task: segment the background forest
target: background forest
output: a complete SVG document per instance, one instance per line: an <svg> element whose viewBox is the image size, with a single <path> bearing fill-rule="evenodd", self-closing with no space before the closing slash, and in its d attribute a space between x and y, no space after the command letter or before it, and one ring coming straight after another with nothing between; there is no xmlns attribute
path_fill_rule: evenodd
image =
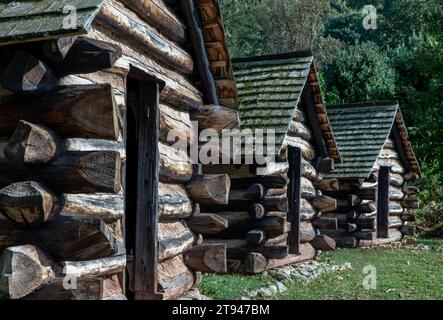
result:
<svg viewBox="0 0 443 320"><path fill-rule="evenodd" d="M399 100L424 177L419 183L421 205L419 220L420 230L434 236L442 237L443 211L443 188L440 182L443 177L443 101L443 0L220 0L232 57L239 57L278 53L311 48L316 56L321 73L324 93L328 104L394 99ZM377 7L377 29L366 30L362 25L366 15L363 10L367 4Z"/></svg>

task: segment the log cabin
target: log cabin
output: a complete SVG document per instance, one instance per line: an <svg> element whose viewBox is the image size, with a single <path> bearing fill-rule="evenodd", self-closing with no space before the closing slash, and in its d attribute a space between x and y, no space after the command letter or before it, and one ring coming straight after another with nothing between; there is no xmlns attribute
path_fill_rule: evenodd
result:
<svg viewBox="0 0 443 320"><path fill-rule="evenodd" d="M338 190L324 193L337 199L339 204L336 211L326 214L314 222L323 234L333 237L340 247L374 246L401 240L406 235L415 235L415 216L413 211L419 207L418 201L409 198L418 193L418 189L410 184L421 177L420 169L412 148L402 114L397 101L383 101L370 103L335 105L327 106L327 111L341 153L344 161L325 176L329 179L338 179Z"/></svg>
<svg viewBox="0 0 443 320"><path fill-rule="evenodd" d="M190 145L197 138L193 130L196 122L202 128L228 128L238 126L237 91L217 0L30 0L24 1L2 1L0 7L0 299L71 300L176 299L198 283L201 272L226 272L226 245L222 243L203 244L203 234L211 227L219 230L227 227L224 219L216 214L200 214L200 204L215 205L226 202L230 187L229 175L203 175L198 164L193 164L187 151L179 152L171 146L178 139Z"/></svg>
<svg viewBox="0 0 443 320"><path fill-rule="evenodd" d="M275 137L275 150L268 153L267 140L258 142L266 144L262 149L272 161L260 164L254 156L252 163L246 161L247 157L257 153L258 149L256 142L250 148L245 145L241 163L230 165L219 165L203 166L203 172L210 174L229 174L231 186L228 205L204 205L200 208L205 212L216 213L227 221L228 227L206 236L204 243L227 243L228 272L254 274L285 265L294 264L314 258L319 250L334 250L336 245L332 238L319 232L312 222L323 212L335 211L337 205L336 199L322 194L326 190L338 190L337 180L324 180L323 175L332 170L341 159L328 118L321 93L313 55L309 50L276 55L246 58L233 60L235 77L237 82L241 126L243 130L269 129ZM254 135L252 139L257 142L259 137Z"/></svg>

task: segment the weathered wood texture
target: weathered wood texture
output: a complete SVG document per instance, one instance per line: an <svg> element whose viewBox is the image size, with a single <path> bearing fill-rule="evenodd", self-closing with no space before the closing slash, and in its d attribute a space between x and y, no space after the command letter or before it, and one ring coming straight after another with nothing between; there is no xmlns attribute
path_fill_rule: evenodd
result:
<svg viewBox="0 0 443 320"><path fill-rule="evenodd" d="M60 87L38 98L18 98L14 96L6 97L0 101L1 118L0 119L0 135L5 136L11 136L15 130L20 119L34 123L44 124L65 138L69 137L82 138L99 138L117 140L119 129L114 96L112 92L112 88L108 85L77 85Z"/></svg>

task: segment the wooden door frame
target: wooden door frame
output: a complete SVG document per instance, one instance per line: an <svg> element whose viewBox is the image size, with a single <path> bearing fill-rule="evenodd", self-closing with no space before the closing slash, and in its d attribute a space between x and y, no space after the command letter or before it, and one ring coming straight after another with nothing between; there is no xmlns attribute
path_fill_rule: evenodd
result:
<svg viewBox="0 0 443 320"><path fill-rule="evenodd" d="M161 299L162 295L158 293L158 243L157 239L158 229L158 202L159 166L159 151L158 147L160 123L159 118L159 99L160 93L164 86L164 83L132 67L128 77L138 82L138 91L137 103L134 113L136 125L138 144L137 173L137 192L135 226L135 243L133 265L133 287L135 300L144 300Z"/></svg>

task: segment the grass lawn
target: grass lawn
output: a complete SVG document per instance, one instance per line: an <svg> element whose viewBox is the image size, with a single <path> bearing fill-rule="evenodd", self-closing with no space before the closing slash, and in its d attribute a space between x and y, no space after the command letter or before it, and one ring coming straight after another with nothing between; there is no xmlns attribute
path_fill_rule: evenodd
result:
<svg viewBox="0 0 443 320"><path fill-rule="evenodd" d="M443 299L443 241L433 240L422 240L418 242L430 246L430 251L414 251L407 249L383 248L367 250L357 249L341 249L323 254L320 260L336 264L351 263L353 269L321 275L318 279L307 281L298 281L288 285L287 291L265 299L308 300L343 299L353 300L358 299ZM245 295L251 290L267 286L275 281L270 275L249 276L227 275L208 275L203 278L200 288L203 293L215 299L237 299ZM363 279L367 276L363 272L363 268L369 265L376 267L377 275L377 290L366 290L363 286Z"/></svg>

